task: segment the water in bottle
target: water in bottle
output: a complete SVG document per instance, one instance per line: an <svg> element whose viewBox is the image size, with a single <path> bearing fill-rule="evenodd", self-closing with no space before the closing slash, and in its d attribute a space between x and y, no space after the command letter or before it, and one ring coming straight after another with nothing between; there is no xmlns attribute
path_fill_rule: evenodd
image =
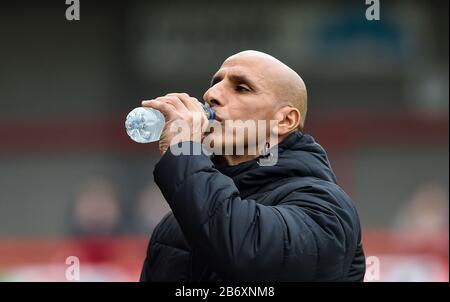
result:
<svg viewBox="0 0 450 302"><path fill-rule="evenodd" d="M128 114L125 122L125 126L127 133L133 141L140 143L147 143L157 141L159 140L165 124L165 119L162 113L156 109L144 107L139 107L134 109Z"/></svg>
<svg viewBox="0 0 450 302"><path fill-rule="evenodd" d="M165 123L165 119L162 113L156 109L145 107L139 107L132 110L126 117L125 126L127 133L133 141L140 143L147 143L157 141L160 139ZM210 120L214 120L214 112L208 105L201 104L206 116Z"/></svg>

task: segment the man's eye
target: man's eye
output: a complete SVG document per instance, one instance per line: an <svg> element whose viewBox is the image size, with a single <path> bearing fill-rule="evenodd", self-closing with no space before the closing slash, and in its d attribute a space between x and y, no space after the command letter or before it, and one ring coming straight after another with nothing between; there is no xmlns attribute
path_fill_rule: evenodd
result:
<svg viewBox="0 0 450 302"><path fill-rule="evenodd" d="M237 87L236 85L236 91L241 92L247 92L251 90L247 87L242 85L238 85Z"/></svg>

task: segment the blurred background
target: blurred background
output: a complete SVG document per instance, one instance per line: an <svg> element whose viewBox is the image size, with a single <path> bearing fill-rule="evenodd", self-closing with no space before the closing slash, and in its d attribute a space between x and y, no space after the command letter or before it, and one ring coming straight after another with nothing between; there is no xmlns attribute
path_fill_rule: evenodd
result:
<svg viewBox="0 0 450 302"><path fill-rule="evenodd" d="M124 130L125 115L142 100L172 92L186 92L201 99L212 76L226 57L245 49L254 49L269 53L293 68L304 78L309 90L309 108L306 130L326 148L340 184L353 199L360 215L367 261L366 281L448 281L449 181L449 68L449 42L448 1L381 0L380 21L368 21L365 16L367 6L364 0L346 1L205 1L80 1L80 21L66 21L66 1L18 1L1 4L0 12L0 281L65 281L66 257L79 257L81 281L138 281L148 240L155 225L169 209L153 181L152 170L159 157L156 144L138 144L131 141Z"/></svg>

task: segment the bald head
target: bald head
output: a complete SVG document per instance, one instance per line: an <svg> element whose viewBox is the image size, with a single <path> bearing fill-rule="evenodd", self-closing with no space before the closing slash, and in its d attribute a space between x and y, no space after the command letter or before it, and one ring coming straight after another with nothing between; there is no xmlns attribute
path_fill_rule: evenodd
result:
<svg viewBox="0 0 450 302"><path fill-rule="evenodd" d="M237 61L244 61L249 64L258 71L261 81L263 81L265 86L273 92L274 98L279 105L289 105L298 109L300 113L300 120L299 129L303 129L307 111L307 93L306 86L302 78L293 70L285 64L272 56L262 52L251 50L245 50L247 51L240 52L226 59L222 66L226 66Z"/></svg>

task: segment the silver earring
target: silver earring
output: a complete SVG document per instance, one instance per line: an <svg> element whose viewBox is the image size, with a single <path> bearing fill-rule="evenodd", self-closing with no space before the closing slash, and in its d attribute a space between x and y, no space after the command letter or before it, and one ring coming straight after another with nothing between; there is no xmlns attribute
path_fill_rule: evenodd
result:
<svg viewBox="0 0 450 302"><path fill-rule="evenodd" d="M268 142L266 142L263 151L262 149L262 153L261 155L265 157L269 155L270 153L270 143Z"/></svg>

